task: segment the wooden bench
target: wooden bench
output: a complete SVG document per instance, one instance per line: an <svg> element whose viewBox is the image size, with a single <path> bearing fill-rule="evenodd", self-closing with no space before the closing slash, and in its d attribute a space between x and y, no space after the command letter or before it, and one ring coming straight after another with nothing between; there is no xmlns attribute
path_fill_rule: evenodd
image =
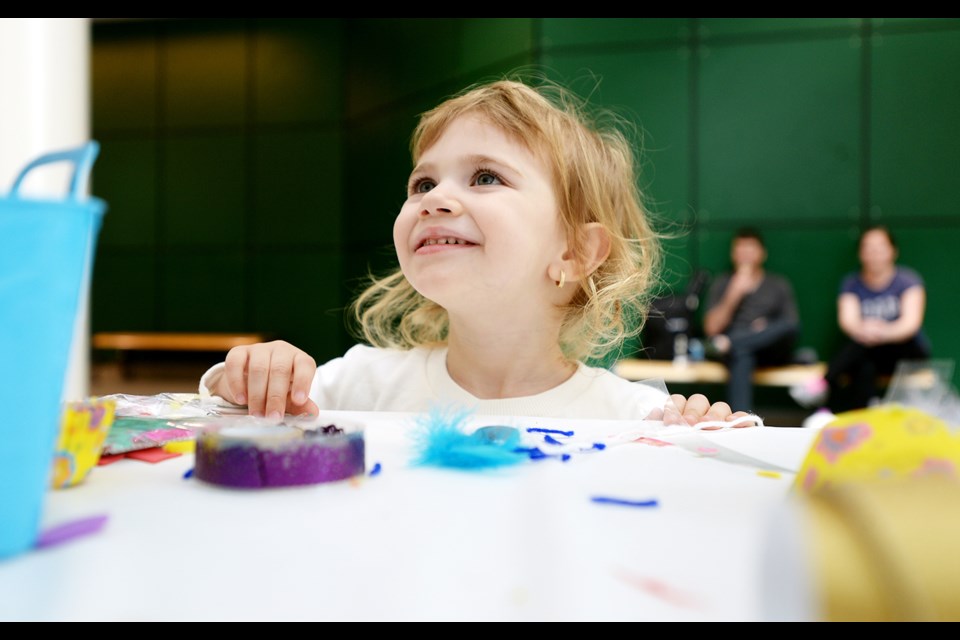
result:
<svg viewBox="0 0 960 640"><path fill-rule="evenodd" d="M118 351L121 369L126 378L130 373L127 354L134 352L226 352L233 347L263 342L269 339L267 335L260 333L200 333L178 332L99 332L92 335L91 345L94 349Z"/></svg>
<svg viewBox="0 0 960 640"><path fill-rule="evenodd" d="M701 383L720 384L726 383L728 378L727 368L721 363L711 361L689 362L685 364L676 364L668 360L630 359L621 359L613 365L613 372L628 380L662 379L666 383L691 384ZM827 363L819 362L812 364L794 364L781 366L756 368L753 375L754 384L760 386L789 387L826 374Z"/></svg>

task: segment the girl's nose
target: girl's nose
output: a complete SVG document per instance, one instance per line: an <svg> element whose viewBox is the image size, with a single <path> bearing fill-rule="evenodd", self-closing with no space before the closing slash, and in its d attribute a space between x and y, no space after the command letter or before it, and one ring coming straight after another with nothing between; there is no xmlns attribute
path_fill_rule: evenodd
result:
<svg viewBox="0 0 960 640"><path fill-rule="evenodd" d="M456 198L452 197L438 186L434 188L425 195L421 201L422 208L420 215L424 217L432 215L458 215L462 212L462 208L459 202Z"/></svg>

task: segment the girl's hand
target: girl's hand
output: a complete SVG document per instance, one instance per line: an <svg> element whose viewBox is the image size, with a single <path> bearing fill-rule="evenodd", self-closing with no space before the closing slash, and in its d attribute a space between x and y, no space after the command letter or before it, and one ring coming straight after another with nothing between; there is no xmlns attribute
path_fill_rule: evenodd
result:
<svg viewBox="0 0 960 640"><path fill-rule="evenodd" d="M262 343L234 347L227 353L224 372L218 383L215 393L230 402L240 405L246 404L250 415L264 417L280 422L285 413L297 415L318 413L318 407L308 396L316 370L315 360L303 351L284 341Z"/></svg>
<svg viewBox="0 0 960 640"><path fill-rule="evenodd" d="M724 402L718 402L711 405L708 399L703 394L694 394L687 398L680 394L673 394L662 409L655 409L647 418L653 420L662 419L665 425L688 425L692 426L702 422L720 421L725 422L732 422L749 415L748 413L743 411L733 412L728 404ZM734 425L735 428L751 426L748 422ZM718 429L721 427L705 427L704 430Z"/></svg>

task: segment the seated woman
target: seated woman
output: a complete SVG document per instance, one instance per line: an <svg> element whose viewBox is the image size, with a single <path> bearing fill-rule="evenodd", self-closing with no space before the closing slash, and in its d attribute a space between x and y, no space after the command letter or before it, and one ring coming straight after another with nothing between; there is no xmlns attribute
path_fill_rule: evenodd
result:
<svg viewBox="0 0 960 640"><path fill-rule="evenodd" d="M860 271L849 274L843 279L838 300L838 322L847 339L830 362L824 379L790 391L797 401L810 407L824 403L834 413L867 407L873 399L879 397L878 376L891 376L899 360L927 360L930 356L930 345L922 330L926 300L926 293L922 278L913 270L896 264L898 249L891 232L884 226L871 226L861 233L859 244Z"/></svg>

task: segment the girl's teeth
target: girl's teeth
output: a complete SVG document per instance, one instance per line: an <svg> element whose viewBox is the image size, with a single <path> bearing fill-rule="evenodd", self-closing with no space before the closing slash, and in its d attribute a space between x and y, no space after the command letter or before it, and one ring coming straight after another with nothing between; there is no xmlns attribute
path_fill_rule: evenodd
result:
<svg viewBox="0 0 960 640"><path fill-rule="evenodd" d="M452 238L440 238L436 239L429 239L424 242L424 246L439 244L466 244L465 241Z"/></svg>

